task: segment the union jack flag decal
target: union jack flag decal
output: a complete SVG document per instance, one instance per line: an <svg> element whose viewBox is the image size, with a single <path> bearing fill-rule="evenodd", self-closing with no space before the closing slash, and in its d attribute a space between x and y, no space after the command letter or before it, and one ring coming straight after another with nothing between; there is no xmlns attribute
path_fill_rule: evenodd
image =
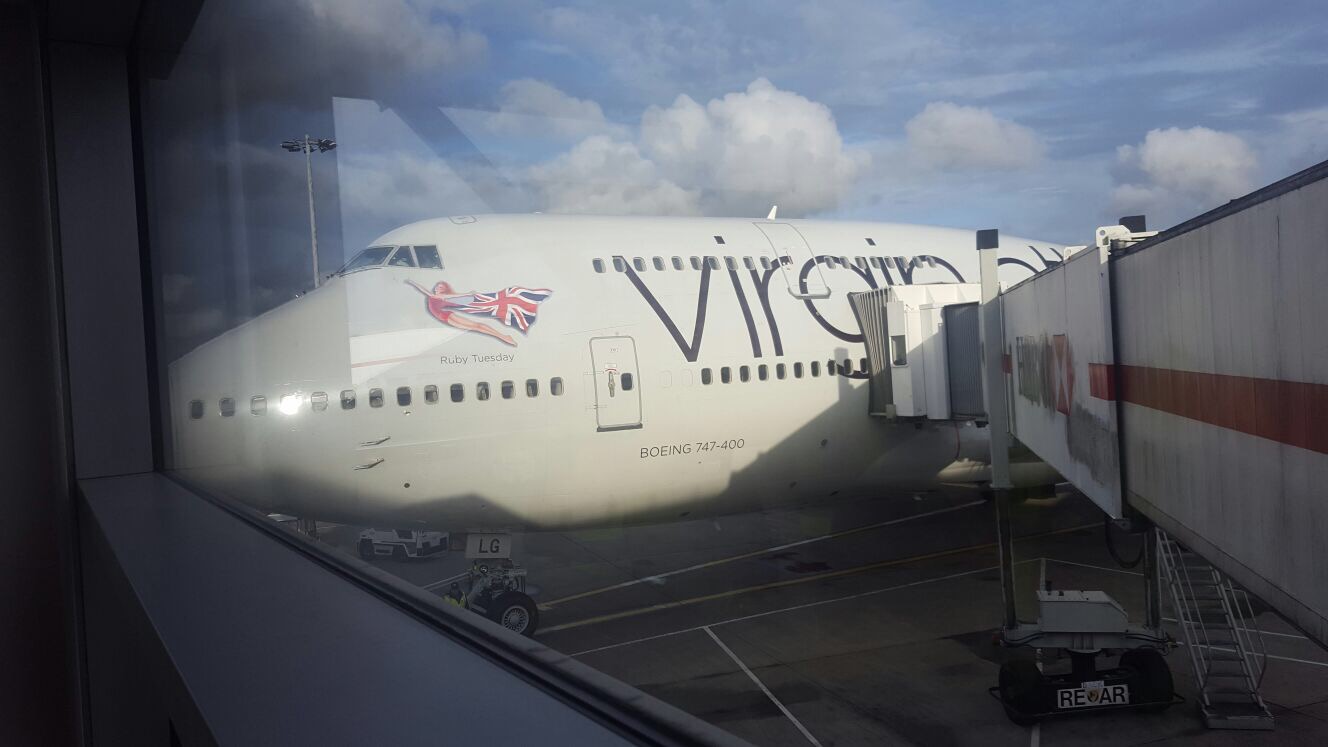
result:
<svg viewBox="0 0 1328 747"><path fill-rule="evenodd" d="M549 297L553 291L546 289L532 289L519 286L513 286L494 292L477 292L464 305L458 306L455 310L466 314L494 317L503 324L525 333L536 320L538 305Z"/></svg>

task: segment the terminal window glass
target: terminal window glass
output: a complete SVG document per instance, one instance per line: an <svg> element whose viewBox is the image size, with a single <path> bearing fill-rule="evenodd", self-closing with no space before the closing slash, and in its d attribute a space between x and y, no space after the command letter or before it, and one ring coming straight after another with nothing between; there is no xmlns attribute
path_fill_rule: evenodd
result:
<svg viewBox="0 0 1328 747"><path fill-rule="evenodd" d="M562 396L564 389L562 377L555 377L550 380L550 392L552 396Z"/></svg>
<svg viewBox="0 0 1328 747"><path fill-rule="evenodd" d="M412 399L412 395L410 387L407 386L397 387L396 394L397 402L399 406L410 406Z"/></svg>
<svg viewBox="0 0 1328 747"><path fill-rule="evenodd" d="M220 399L219 404L219 411L221 416L226 417L232 417L235 413L236 407L235 400L230 397Z"/></svg>
<svg viewBox="0 0 1328 747"><path fill-rule="evenodd" d="M443 264L436 246L425 245L415 247L415 252L420 268L425 269L443 269Z"/></svg>
<svg viewBox="0 0 1328 747"><path fill-rule="evenodd" d="M328 404L328 396L326 392L317 391L312 393L310 399L312 411L326 411Z"/></svg>
<svg viewBox="0 0 1328 747"><path fill-rule="evenodd" d="M452 384L450 388L450 398L452 402L462 402L464 398L464 388L462 384Z"/></svg>
<svg viewBox="0 0 1328 747"><path fill-rule="evenodd" d="M341 409L346 410L354 409L356 404L356 394L354 390L347 389L340 392L340 401Z"/></svg>
<svg viewBox="0 0 1328 747"><path fill-rule="evenodd" d="M438 387L435 385L426 385L424 388L424 396L426 404L436 404L439 400L439 396Z"/></svg>
<svg viewBox="0 0 1328 747"><path fill-rule="evenodd" d="M490 395L490 387L488 382L479 382L476 386L476 396L477 400L484 401L489 399Z"/></svg>
<svg viewBox="0 0 1328 747"><path fill-rule="evenodd" d="M514 382L510 380L505 380L501 382L500 388L502 399L513 399L515 390Z"/></svg>
<svg viewBox="0 0 1328 747"><path fill-rule="evenodd" d="M265 415L267 408L266 398L260 395L251 398L251 415Z"/></svg>

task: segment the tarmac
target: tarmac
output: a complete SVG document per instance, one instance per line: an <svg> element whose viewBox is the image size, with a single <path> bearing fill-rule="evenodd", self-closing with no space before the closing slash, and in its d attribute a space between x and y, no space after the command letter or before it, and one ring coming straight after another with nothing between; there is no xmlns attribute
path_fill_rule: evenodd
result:
<svg viewBox="0 0 1328 747"><path fill-rule="evenodd" d="M1199 719L1189 658L1180 646L1168 656L1177 692L1187 701L1160 713L1104 712L1049 719L1032 728L1013 725L988 691L1005 656L1034 654L993 645L1003 615L993 506L970 493L932 493L845 501L831 505L637 527L513 536L513 556L528 572L528 590L541 607L537 640L758 745L919 744L923 745L1160 744L1245 745L1328 744L1328 653L1256 601L1256 627L1263 632L1269 662L1261 693L1277 718L1274 732L1209 731ZM1101 512L1078 493L1063 491L1053 498L1023 502L1012 513L1018 614L1023 621L1037 618L1034 591L1041 583L1062 589L1101 589L1113 596L1137 623L1143 619L1144 583L1138 569L1123 568L1107 553ZM441 595L469 563L461 551L418 560L373 559L376 566ZM353 553L358 528L324 525L319 532L324 541ZM1140 549L1137 538L1122 537L1118 552L1128 560ZM1042 662L1048 669L1059 665L1048 652Z"/></svg>

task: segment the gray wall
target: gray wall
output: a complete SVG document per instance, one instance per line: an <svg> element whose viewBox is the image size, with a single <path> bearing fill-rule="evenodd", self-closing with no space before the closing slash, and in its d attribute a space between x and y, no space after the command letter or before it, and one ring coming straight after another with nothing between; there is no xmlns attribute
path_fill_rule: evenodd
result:
<svg viewBox="0 0 1328 747"><path fill-rule="evenodd" d="M0 451L8 466L0 493L0 672L0 742L18 745L71 743L76 720L71 693L70 639L73 619L70 590L62 584L61 549L69 528L56 306L54 258L48 208L47 164L37 22L28 4L0 1L0 144L0 275L0 387L6 394L0 424Z"/></svg>

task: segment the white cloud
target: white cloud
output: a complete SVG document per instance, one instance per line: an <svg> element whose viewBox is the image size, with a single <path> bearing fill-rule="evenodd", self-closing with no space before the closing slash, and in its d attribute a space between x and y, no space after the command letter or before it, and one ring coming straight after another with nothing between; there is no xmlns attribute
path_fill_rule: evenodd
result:
<svg viewBox="0 0 1328 747"><path fill-rule="evenodd" d="M1117 148L1115 173L1117 184L1111 195L1116 210L1154 212L1169 219L1181 217L1180 213L1210 208L1251 191L1258 171L1258 159L1253 149L1239 136L1202 127L1184 129L1174 128L1150 130L1139 145L1124 145Z"/></svg>
<svg viewBox="0 0 1328 747"><path fill-rule="evenodd" d="M414 221L442 216L487 211L487 205L462 176L441 159L420 157L404 151L358 155L348 154L342 156L338 165L343 224L367 228L375 234L347 236L349 252L358 251L358 247L376 237L377 233Z"/></svg>
<svg viewBox="0 0 1328 747"><path fill-rule="evenodd" d="M947 102L931 102L905 125L909 149L913 155L937 169L952 171L1007 171L1031 168L1041 163L1045 155L1045 147L1034 131L1015 122L998 117L986 108L963 106Z"/></svg>
<svg viewBox="0 0 1328 747"><path fill-rule="evenodd" d="M591 100L572 97L547 82L527 78L508 82L500 90L498 111L489 122L489 127L498 132L547 134L550 130L559 135L579 137L608 132L621 133L624 129L607 121L599 104Z"/></svg>
<svg viewBox="0 0 1328 747"><path fill-rule="evenodd" d="M681 185L706 192L707 210L742 215L763 213L775 202L790 215L802 215L833 208L870 163L867 152L845 147L832 112L824 105L780 88L760 77L743 90L709 101L704 107L683 94L669 108L651 107L643 114L640 135L641 150L658 164L661 171Z"/></svg>
<svg viewBox="0 0 1328 747"><path fill-rule="evenodd" d="M683 188L661 175L655 163L643 157L635 145L598 134L584 140L570 151L549 162L529 168L528 177L546 211L593 214L693 215L699 213L697 193Z"/></svg>

